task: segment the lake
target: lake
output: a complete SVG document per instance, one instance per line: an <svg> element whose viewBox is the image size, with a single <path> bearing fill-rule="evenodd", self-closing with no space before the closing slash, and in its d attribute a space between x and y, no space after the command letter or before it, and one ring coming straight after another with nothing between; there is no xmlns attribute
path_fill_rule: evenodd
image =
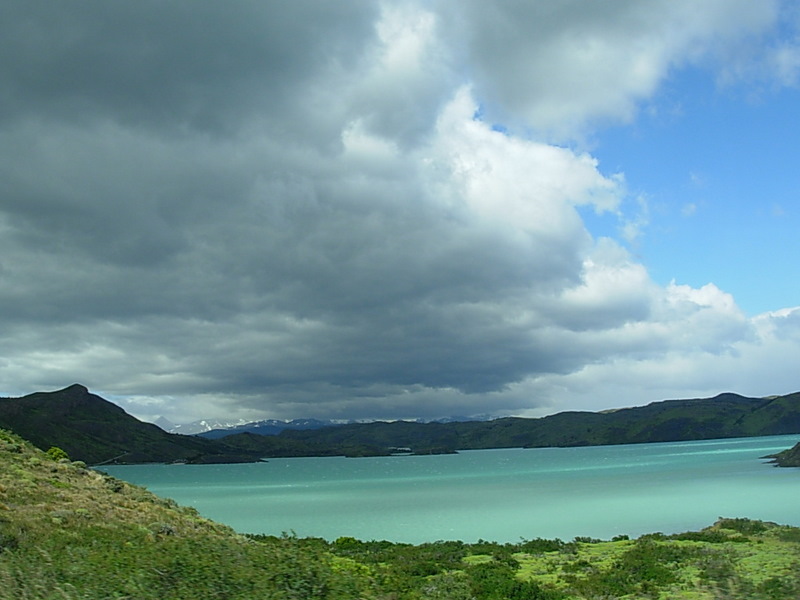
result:
<svg viewBox="0 0 800 600"><path fill-rule="evenodd" d="M800 526L800 469L776 468L759 458L795 445L800 435L685 442L572 448L473 450L453 455L358 458L306 458L272 459L265 463L226 465L142 465L102 467L110 474L197 509L203 516L231 526L239 532L276 534L287 532L333 540L340 536L414 543L447 540L512 542L540 537L569 540L579 535L607 539L619 534L634 536L652 532L675 533L709 526L719 517L746 517Z"/></svg>

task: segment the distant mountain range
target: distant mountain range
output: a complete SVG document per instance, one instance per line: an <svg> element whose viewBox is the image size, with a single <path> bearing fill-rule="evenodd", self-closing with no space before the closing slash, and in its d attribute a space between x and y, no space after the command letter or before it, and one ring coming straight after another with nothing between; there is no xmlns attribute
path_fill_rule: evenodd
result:
<svg viewBox="0 0 800 600"><path fill-rule="evenodd" d="M187 435L195 435L205 433L214 430L227 430L232 428L249 424L251 422L244 420L238 420L234 422L208 419L198 420L189 423L181 424L176 424L172 422L164 417L160 417L152 422L165 431L171 433Z"/></svg>
<svg viewBox="0 0 800 600"><path fill-rule="evenodd" d="M251 433L261 435L277 435L286 430L311 430L348 424L375 422L364 420L324 420L309 418L286 421L282 420L270 419L251 422L240 421L236 423L208 420L199 420L185 425L175 425L164 419L159 419L154 423L170 433L177 433L187 435L199 435L212 439L217 439L237 433ZM442 423L473 421L485 421L494 418L488 415L461 417L457 416L434 419L417 419L412 422L423 423L431 422Z"/></svg>
<svg viewBox="0 0 800 600"><path fill-rule="evenodd" d="M425 454L454 452L459 450L516 447L558 447L675 441L788 434L800 434L800 393L764 398L751 398L731 393L724 393L712 398L654 402L645 406L598 412L564 412L536 419L510 417L484 421L433 422L425 423L405 421L360 423L315 427L321 421L297 420L294 428L285 428L276 434L269 421L206 434L211 437L180 435L167 432L152 424L141 422L79 384L54 392L39 392L20 398L0 398L0 428L9 429L43 449L55 446L62 448L74 459L92 463L190 462L195 463L255 461L262 458L297 456L370 456L403 453ZM271 435L258 435L259 430Z"/></svg>
<svg viewBox="0 0 800 600"><path fill-rule="evenodd" d="M278 437L328 448L340 446L407 447L418 453L508 447L560 447L658 442L789 434L800 434L800 392L792 394L765 398L751 398L732 393L724 393L712 398L661 401L642 406L602 412L564 412L537 419L509 417L486 422L436 423L423 424L403 422L346 425L312 431L285 431Z"/></svg>
<svg viewBox="0 0 800 600"><path fill-rule="evenodd" d="M277 435L286 429L297 430L317 429L347 424L374 422L374 420L340 420L306 418L289 420L268 419L255 421L238 420L234 422L211 419L198 420L183 424L176 424L162 416L152 422L166 432L187 435L199 435L212 439L218 439L236 433L252 433L260 435ZM416 419L412 422L423 423L433 422L442 423L473 421L485 421L492 420L498 417L489 415L455 416L432 419Z"/></svg>

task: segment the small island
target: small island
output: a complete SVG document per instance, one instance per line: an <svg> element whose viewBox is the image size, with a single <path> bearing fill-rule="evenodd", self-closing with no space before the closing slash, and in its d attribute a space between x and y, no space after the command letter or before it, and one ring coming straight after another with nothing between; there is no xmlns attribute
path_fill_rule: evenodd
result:
<svg viewBox="0 0 800 600"><path fill-rule="evenodd" d="M800 442L793 447L773 455L770 455L764 458L770 458L775 465L781 467L800 467Z"/></svg>

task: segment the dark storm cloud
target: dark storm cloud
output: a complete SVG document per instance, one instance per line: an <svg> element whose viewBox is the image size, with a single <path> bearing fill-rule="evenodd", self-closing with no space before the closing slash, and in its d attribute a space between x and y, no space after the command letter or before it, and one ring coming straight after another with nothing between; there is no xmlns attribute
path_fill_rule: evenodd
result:
<svg viewBox="0 0 800 600"><path fill-rule="evenodd" d="M547 402L535 396L538 378L567 376L588 366L667 352L686 315L699 342L715 353L750 327L719 293L657 288L615 243L597 244L583 228L576 206L613 212L625 192L623 179L600 172L592 157L495 131L478 117L481 99L469 87L499 89L497 100L522 121L540 113L550 125L552 97L572 93L573 80L554 84L553 95L537 96L547 78L534 70L515 84L514 71L537 46L514 23L545 32L570 20L576 5L562 3L552 11L510 3L460 9L451 3L297 2L11 2L0 6L0 338L7 351L0 364L0 379L8 391L21 393L80 381L140 411L180 418L220 415L398 417L517 411ZM490 50L493 25L503 12L509 20L511 48ZM607 109L593 105L590 84L574 114L590 116ZM607 17L587 15L578 20L602 38ZM630 88L613 97L624 106L639 92ZM597 89L607 94L616 84L603 81ZM610 37L627 49L620 31Z"/></svg>
<svg viewBox="0 0 800 600"><path fill-rule="evenodd" d="M371 2L328 3L305 0L290 3L241 1L232 6L221 3L160 2L110 3L99 1L55 3L14 1L3 4L0 50L5 58L0 76L4 82L1 108L5 119L18 119L22 116L75 119L82 122L102 117L128 125L166 129L170 136L187 129L211 132L236 132L249 117L274 118L277 131L305 125L301 119L291 120L295 107L309 100L302 93L324 70L350 68L369 38L377 5Z"/></svg>

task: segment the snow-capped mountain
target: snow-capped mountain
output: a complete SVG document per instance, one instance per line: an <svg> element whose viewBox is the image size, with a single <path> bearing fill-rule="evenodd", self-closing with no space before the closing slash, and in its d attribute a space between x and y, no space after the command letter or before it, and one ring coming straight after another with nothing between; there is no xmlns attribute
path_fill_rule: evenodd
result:
<svg viewBox="0 0 800 600"><path fill-rule="evenodd" d="M215 420L200 420L185 424L175 424L163 417L159 417L155 422L156 425L168 432L186 435L195 435L207 432L213 430L233 428L247 424L247 421L241 419L233 422L229 421Z"/></svg>
<svg viewBox="0 0 800 600"><path fill-rule="evenodd" d="M223 427L207 430L202 433L203 437L213 438L220 438L228 435L247 432L262 435L276 435L286 429L295 429L299 430L312 429L316 429L333 425L342 424L340 420L336 422L329 420L307 419L295 419L290 421L286 421L271 419L240 424L229 427Z"/></svg>
<svg viewBox="0 0 800 600"><path fill-rule="evenodd" d="M166 419L161 418L155 423L167 431L187 435L201 435L208 438L215 439L238 433L252 433L262 435L276 435L286 429L303 430L355 423L371 422L371 420L346 420L342 419L330 420L323 420L310 418L286 420L269 419L251 422L241 420L237 422L228 422L217 420L201 420L181 425L172 424ZM467 417L459 416L425 420L417 418L416 422L432 422L447 423L461 421L485 421L494 418L486 415Z"/></svg>

